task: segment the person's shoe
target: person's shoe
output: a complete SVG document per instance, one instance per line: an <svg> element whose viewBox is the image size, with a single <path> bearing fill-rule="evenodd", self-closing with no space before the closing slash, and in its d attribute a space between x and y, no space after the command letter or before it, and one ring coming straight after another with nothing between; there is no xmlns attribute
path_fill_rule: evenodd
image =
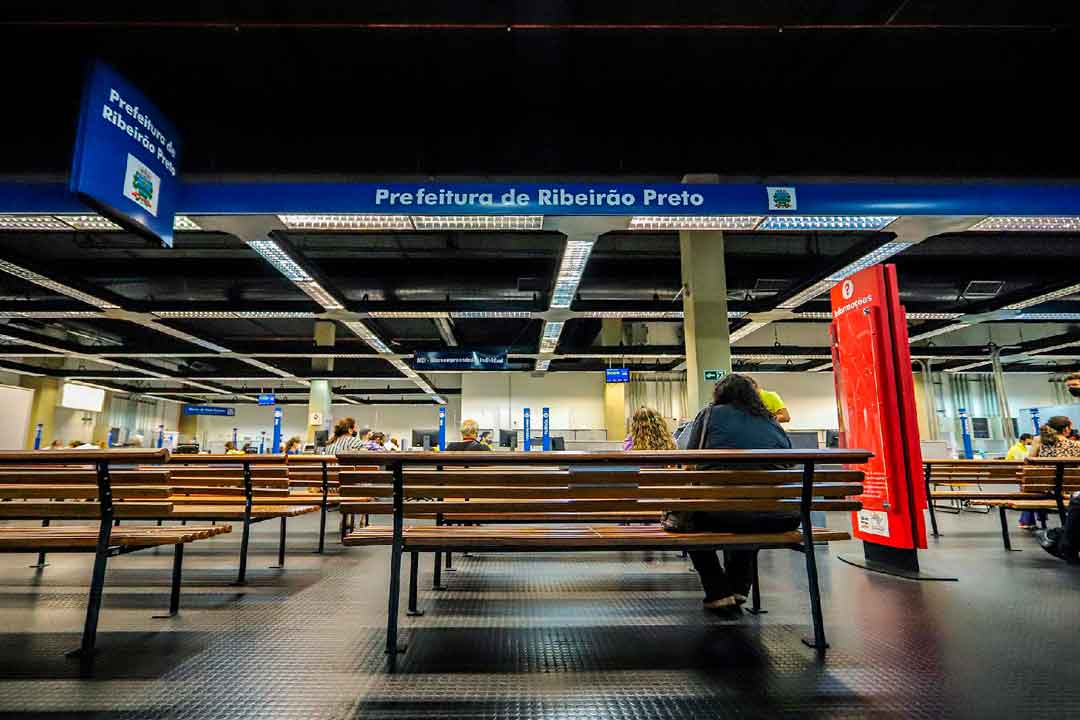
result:
<svg viewBox="0 0 1080 720"><path fill-rule="evenodd" d="M1049 530L1036 532L1035 535L1041 547L1048 553L1056 557L1062 558L1059 547L1059 543L1061 532L1060 528L1053 528Z"/></svg>
<svg viewBox="0 0 1080 720"><path fill-rule="evenodd" d="M703 605L705 609L714 610L718 610L737 607L737 602L735 596L726 596L724 597L711 600L707 599L703 600Z"/></svg>
<svg viewBox="0 0 1080 720"><path fill-rule="evenodd" d="M734 599L736 604L740 606L744 604L748 601L748 596L742 594L736 593L732 596Z"/></svg>
<svg viewBox="0 0 1080 720"><path fill-rule="evenodd" d="M1035 531L1038 527L1034 524L1019 524L1019 528L1026 531Z"/></svg>

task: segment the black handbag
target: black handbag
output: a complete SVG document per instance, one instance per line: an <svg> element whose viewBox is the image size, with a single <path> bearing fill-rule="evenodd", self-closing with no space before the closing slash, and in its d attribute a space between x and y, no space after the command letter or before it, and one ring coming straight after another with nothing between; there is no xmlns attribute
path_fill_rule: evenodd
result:
<svg viewBox="0 0 1080 720"><path fill-rule="evenodd" d="M698 413L687 432L689 438L688 449L703 449L707 440L708 427L713 407L712 402ZM695 513L691 511L666 511L661 521L663 529L670 532L691 532L695 530Z"/></svg>

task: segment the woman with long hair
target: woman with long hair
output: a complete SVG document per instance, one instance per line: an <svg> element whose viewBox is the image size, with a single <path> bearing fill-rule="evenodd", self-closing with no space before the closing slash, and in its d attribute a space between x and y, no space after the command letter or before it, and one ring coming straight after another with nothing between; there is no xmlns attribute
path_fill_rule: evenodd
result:
<svg viewBox="0 0 1080 720"><path fill-rule="evenodd" d="M364 449L363 442L356 437L357 433L356 420L350 417L346 417L337 421L334 428L333 437L325 449L325 454L336 454L340 452L352 450L360 450Z"/></svg>
<svg viewBox="0 0 1080 720"><path fill-rule="evenodd" d="M1080 457L1080 442L1071 438L1073 428L1071 419L1066 416L1052 416L1040 429L1040 435L1030 453L1029 457Z"/></svg>
<svg viewBox="0 0 1080 720"><path fill-rule="evenodd" d="M643 406L634 413L631 421L630 432L624 443L624 450L673 450L677 448L665 421L656 410Z"/></svg>
<svg viewBox="0 0 1080 720"><path fill-rule="evenodd" d="M791 443L786 433L765 405L751 381L746 376L731 374L716 384L713 397L714 403L704 420L701 447L705 449L790 449ZM704 605L706 609L727 613L741 613L739 606L746 601L753 579L753 567L757 550L725 549L723 566L714 550L693 551L689 553L705 592ZM700 531L746 533L769 533L789 531L798 527L800 520L798 512L720 512L694 512L687 527L674 527L665 522L665 528L674 531ZM775 464L725 466L721 464L707 464L700 469L775 469Z"/></svg>

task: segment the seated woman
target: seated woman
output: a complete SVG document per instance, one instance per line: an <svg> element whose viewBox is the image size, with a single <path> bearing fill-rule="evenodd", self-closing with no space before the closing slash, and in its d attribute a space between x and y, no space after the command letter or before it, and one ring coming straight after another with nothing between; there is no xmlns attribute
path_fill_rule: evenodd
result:
<svg viewBox="0 0 1080 720"><path fill-rule="evenodd" d="M717 384L714 391L714 405L705 419L701 449L789 449L791 444L787 434L764 404L751 381L743 376L735 374L726 377ZM753 579L753 565L757 550L725 549L723 568L715 551L693 551L689 554L705 591L704 605L707 609L734 612L746 601ZM688 529L696 531L763 533L783 532L797 528L800 523L799 512L719 512L693 512ZM698 469L777 469L773 464L727 466L720 464L707 464Z"/></svg>
<svg viewBox="0 0 1080 720"><path fill-rule="evenodd" d="M665 422L657 411L643 406L634 413L631 422L630 432L624 442L623 450L672 450L676 449L675 443Z"/></svg>

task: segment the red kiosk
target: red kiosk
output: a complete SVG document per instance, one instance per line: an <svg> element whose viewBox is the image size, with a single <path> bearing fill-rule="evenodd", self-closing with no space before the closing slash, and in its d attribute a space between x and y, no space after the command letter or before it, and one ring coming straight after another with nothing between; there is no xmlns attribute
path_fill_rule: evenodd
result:
<svg viewBox="0 0 1080 720"><path fill-rule="evenodd" d="M875 456L860 468L865 474L862 510L852 514L853 535L864 542L864 558L841 557L845 562L880 572L920 579L932 579L920 572L918 550L927 548L924 514L927 502L922 475L922 463L905 311L900 303L895 265L874 265L844 280L831 290L833 320L830 329L841 446L870 449Z"/></svg>

